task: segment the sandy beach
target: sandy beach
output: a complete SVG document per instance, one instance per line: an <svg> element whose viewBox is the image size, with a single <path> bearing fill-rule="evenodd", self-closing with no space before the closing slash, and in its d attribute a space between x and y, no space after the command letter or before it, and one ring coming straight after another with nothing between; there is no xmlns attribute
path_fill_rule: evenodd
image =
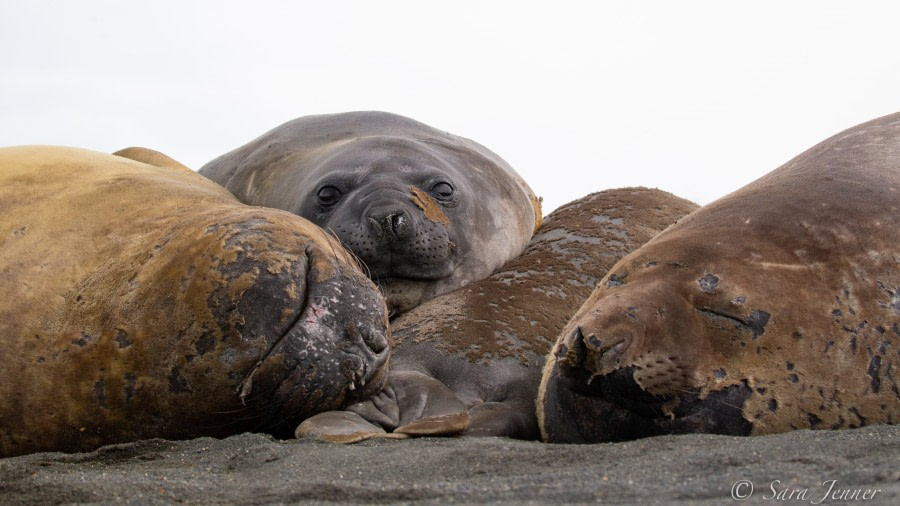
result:
<svg viewBox="0 0 900 506"><path fill-rule="evenodd" d="M745 504L900 504L900 426L875 426L843 431L798 431L778 435L744 438L706 435L665 436L620 443L585 445L554 445L499 438L426 438L400 441L372 440L349 446L310 441L277 441L266 435L244 434L221 440L206 438L176 442L156 440L109 446L90 453L74 454L46 453L0 459L0 504L231 504L356 503L408 504L431 503L493 503L730 504L734 493Z"/></svg>

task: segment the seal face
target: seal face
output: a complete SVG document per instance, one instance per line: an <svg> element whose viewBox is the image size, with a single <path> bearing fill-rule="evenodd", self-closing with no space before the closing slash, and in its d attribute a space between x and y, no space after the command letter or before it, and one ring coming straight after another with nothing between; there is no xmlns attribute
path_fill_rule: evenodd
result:
<svg viewBox="0 0 900 506"><path fill-rule="evenodd" d="M550 356L540 403L543 438L556 442L589 442L618 440L667 433L765 434L803 428L836 429L875 423L895 423L900 415L900 394L894 372L900 356L900 305L897 297L900 275L900 113L856 126L823 142L751 184L695 212L619 262L564 329Z"/></svg>
<svg viewBox="0 0 900 506"><path fill-rule="evenodd" d="M119 157L70 148L20 147L0 149L0 333L5 339L0 366L0 456L48 450L81 451L107 444L157 437L173 439L203 436L225 436L253 429L286 436L306 416L356 402L379 390L384 382L389 351L386 308L376 286L361 272L352 256L316 226L288 212L244 206L217 185L157 153L142 150L123 152L123 156L156 160L157 167Z"/></svg>
<svg viewBox="0 0 900 506"><path fill-rule="evenodd" d="M401 116L377 112L356 112L299 118L278 127L246 145L220 157L201 168L200 173L226 187L244 203L282 209L295 213L330 231L365 264L370 276L382 287L389 307L394 314L406 311L428 299L484 277L521 252L541 219L539 201L524 181L500 157L480 145Z"/></svg>
<svg viewBox="0 0 900 506"><path fill-rule="evenodd" d="M392 321L395 346L387 387L370 400L353 405L347 411L322 413L303 422L298 429L299 436L350 442L372 437L399 437L405 435L486 435L536 439L539 435L534 403L543 364L553 340L609 269L618 260L697 206L659 190L632 188L598 192L575 201L550 214L523 253L489 277L429 301Z"/></svg>

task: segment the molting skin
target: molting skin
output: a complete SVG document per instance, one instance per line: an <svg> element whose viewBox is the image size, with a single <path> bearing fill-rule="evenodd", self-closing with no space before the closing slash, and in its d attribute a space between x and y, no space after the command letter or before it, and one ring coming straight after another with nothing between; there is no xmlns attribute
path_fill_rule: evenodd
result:
<svg viewBox="0 0 900 506"><path fill-rule="evenodd" d="M336 409L378 392L384 382L389 352L386 308L380 293L338 242L304 219L283 211L245 206L220 187L157 152L132 148L114 156L74 148L38 147L0 148L0 334L6 339L0 359L0 456L42 451L83 451L107 444L157 437L174 439L202 436L223 436L256 429L286 437L301 419L324 410ZM155 167L125 157L153 161Z"/></svg>
<svg viewBox="0 0 900 506"><path fill-rule="evenodd" d="M365 264L368 274L381 286L392 314L402 313L429 299L484 277L521 252L541 220L539 200L510 166L497 155L475 142L443 132L408 118L381 112L356 112L298 118L273 129L253 141L206 164L199 172L233 192L242 202L287 210L306 218L334 235Z"/></svg>
<svg viewBox="0 0 900 506"><path fill-rule="evenodd" d="M900 113L856 126L827 140L751 184L695 212L616 264L562 332L549 358L538 403L544 440L556 442L592 442L618 440L667 433L765 434L802 428L837 429L875 423L895 423L900 415L900 397L895 369L900 355L900 268Z"/></svg>
<svg viewBox="0 0 900 506"><path fill-rule="evenodd" d="M629 188L595 193L567 204L548 216L523 253L487 278L431 300L392 321L396 347L386 388L371 399L351 406L345 411L324 413L302 422L297 435L348 442L374 437L401 437L405 435L438 435L495 436L537 439L538 429L534 403L546 354L558 333L614 263L698 206L660 190Z"/></svg>

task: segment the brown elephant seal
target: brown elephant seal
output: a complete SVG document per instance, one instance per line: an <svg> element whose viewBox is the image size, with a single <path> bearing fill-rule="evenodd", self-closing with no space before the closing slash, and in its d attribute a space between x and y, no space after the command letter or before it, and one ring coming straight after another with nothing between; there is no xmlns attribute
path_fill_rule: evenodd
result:
<svg viewBox="0 0 900 506"><path fill-rule="evenodd" d="M0 457L47 450L68 451L89 450L105 444L157 437L173 439L228 435L253 429L288 436L303 418L323 410L333 410L367 397L382 387L389 353L386 308L377 288L338 243L309 222L288 212L242 205L224 189L193 172L167 163L165 169L110 155L72 148L18 147L0 149L0 334L5 338L0 360Z"/></svg>
<svg viewBox="0 0 900 506"><path fill-rule="evenodd" d="M620 189L596 193L563 206L550 215L528 245L524 253L487 278L430 301L392 321L395 347L387 388L373 398L350 407L347 411L323 413L302 423L297 435L348 442L374 436L445 434L488 435L535 439L539 436L534 403L545 357L558 333L614 263L698 206L662 191L643 189Z"/></svg>
<svg viewBox="0 0 900 506"><path fill-rule="evenodd" d="M199 173L226 187L244 203L288 210L334 233L366 266L371 277L381 286L393 315L401 313L433 297L485 277L522 251L542 218L538 198L512 168L497 155L475 142L443 132L408 118L383 112L355 112L303 117L281 125L249 143L206 164Z"/></svg>
<svg viewBox="0 0 900 506"><path fill-rule="evenodd" d="M768 434L802 428L835 429L900 421L897 369L900 352L900 114L893 114L847 130L817 145L749 185L693 213L618 263L562 332L548 362L538 403L544 440L554 442L591 442L620 440L666 433Z"/></svg>

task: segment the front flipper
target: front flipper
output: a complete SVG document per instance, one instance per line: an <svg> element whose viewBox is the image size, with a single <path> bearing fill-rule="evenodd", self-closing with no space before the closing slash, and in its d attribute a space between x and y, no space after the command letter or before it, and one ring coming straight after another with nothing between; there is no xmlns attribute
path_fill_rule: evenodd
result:
<svg viewBox="0 0 900 506"><path fill-rule="evenodd" d="M448 436L460 434L468 428L469 418L467 407L456 394L439 381L422 373L410 371L395 371L390 373L387 384L383 390L369 399L350 406L344 411L325 412L305 420L295 431L296 438L307 437L336 442L352 443L375 437L401 438L412 436Z"/></svg>
<svg viewBox="0 0 900 506"><path fill-rule="evenodd" d="M389 433L379 426L370 423L356 413L348 411L328 411L314 416L307 419L298 426L295 432L295 438L311 438L338 443L351 444L375 437L400 439L409 437L408 435L399 433Z"/></svg>
<svg viewBox="0 0 900 506"><path fill-rule="evenodd" d="M538 439L540 434L535 416L533 403L523 402L504 401L502 402L487 402L472 407L469 411L469 425L462 436L484 436L509 437L518 439L533 440Z"/></svg>

